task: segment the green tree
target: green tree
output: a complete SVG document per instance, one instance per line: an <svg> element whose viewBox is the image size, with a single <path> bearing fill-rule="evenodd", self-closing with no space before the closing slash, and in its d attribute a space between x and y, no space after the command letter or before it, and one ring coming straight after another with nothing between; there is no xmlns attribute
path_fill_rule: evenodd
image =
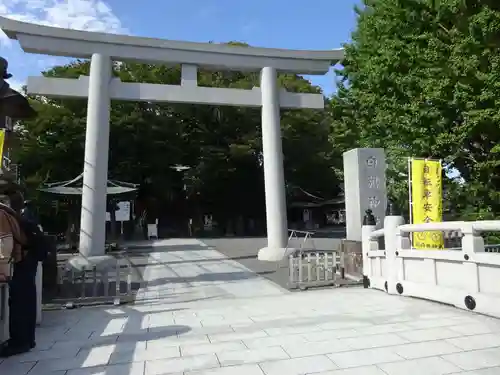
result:
<svg viewBox="0 0 500 375"><path fill-rule="evenodd" d="M183 104L112 101L109 170L109 178L138 183L149 181L147 194L156 198L153 206L159 210L184 212L187 216L209 212L218 216L222 221L233 219L239 215L264 218L263 171L261 165L261 117L259 109ZM20 123L19 129L20 145L17 156L27 182L33 190L43 181L69 180L82 172L85 132L86 100L34 97L31 100L39 112L38 118ZM328 141L329 123L325 120L326 112L309 110L290 110L282 112L283 147L285 156L285 172L287 183L320 193L324 196L333 196L337 189L337 181L331 160L331 147ZM161 84L179 84L181 75L179 66L122 63L114 65L114 75L125 82L143 82ZM259 75L255 73L231 72L217 72L201 70L199 74L199 85L203 86L251 89L259 84ZM58 66L42 74L49 77L77 78L81 75L88 75L90 64L86 61L76 61L64 66ZM285 74L279 76L281 86L295 92L320 92L319 88L312 86L308 81L297 75ZM180 173L171 168L177 164L189 166L190 170ZM191 207L177 205L185 201L185 195Z"/></svg>
<svg viewBox="0 0 500 375"><path fill-rule="evenodd" d="M492 217L500 212L500 117L498 109L500 102L500 4L492 0L363 0L363 6L357 9L358 26L346 48L344 67L339 73L344 88L337 100L341 102L341 115L334 115L334 128L347 117L345 124L351 131L359 134L359 145L386 148L390 167L388 174L390 195L403 207L407 205L406 158L410 156L443 159L448 171L457 170L460 177L445 178L448 205L454 215Z"/></svg>

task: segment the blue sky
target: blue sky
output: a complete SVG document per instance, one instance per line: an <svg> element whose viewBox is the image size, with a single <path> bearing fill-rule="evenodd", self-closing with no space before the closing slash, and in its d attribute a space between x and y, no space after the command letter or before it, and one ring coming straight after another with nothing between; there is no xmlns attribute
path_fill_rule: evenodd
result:
<svg viewBox="0 0 500 375"><path fill-rule="evenodd" d="M298 49L337 49L350 40L350 35L355 26L354 6L360 0L311 0L307 2L296 0L253 0L248 2L229 0L145 0L139 1L125 0L0 0L0 15L17 19L54 26L95 31L101 31L178 40L206 42L242 41L255 46ZM19 47L16 41L8 41L3 34L0 38L0 54L9 60L10 70L14 75L11 85L17 87L25 82L27 75L38 75L40 71L58 64L64 63L67 59L25 54ZM328 75L312 78L313 83L320 85L326 94L330 94L335 88L335 78L332 71Z"/></svg>

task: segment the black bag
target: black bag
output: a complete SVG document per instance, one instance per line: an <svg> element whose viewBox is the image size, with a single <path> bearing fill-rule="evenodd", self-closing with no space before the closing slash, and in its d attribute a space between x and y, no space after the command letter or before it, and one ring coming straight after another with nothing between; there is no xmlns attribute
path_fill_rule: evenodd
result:
<svg viewBox="0 0 500 375"><path fill-rule="evenodd" d="M38 224L21 216L18 219L19 225L21 230L24 234L26 239L26 244L21 244L24 250L26 250L30 256L32 256L36 260L42 262L46 259L48 254L50 245L48 240L45 235L40 228Z"/></svg>

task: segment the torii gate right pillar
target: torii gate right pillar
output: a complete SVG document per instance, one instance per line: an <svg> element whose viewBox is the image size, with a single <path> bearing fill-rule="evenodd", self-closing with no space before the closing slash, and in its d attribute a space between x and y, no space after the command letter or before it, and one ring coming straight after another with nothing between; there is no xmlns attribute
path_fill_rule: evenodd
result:
<svg viewBox="0 0 500 375"><path fill-rule="evenodd" d="M281 261L286 254L288 242L287 212L286 205L285 186L280 118L280 102L277 72L275 68L266 67L261 70L262 120L262 133L263 159L265 186L266 219L268 246L259 250L258 259L268 261Z"/></svg>

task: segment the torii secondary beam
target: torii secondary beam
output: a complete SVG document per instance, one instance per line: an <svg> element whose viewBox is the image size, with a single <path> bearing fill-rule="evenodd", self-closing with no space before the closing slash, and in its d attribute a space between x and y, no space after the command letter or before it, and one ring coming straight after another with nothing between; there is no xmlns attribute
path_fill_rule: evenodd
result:
<svg viewBox="0 0 500 375"><path fill-rule="evenodd" d="M187 103L235 106L262 107L262 96L261 89L255 86L252 90L203 87L188 84L176 85L169 85L121 82L117 77L110 81L110 98L114 100L158 102ZM29 77L27 86L29 93L54 97L88 98L89 77L82 76L78 79L70 79L35 77ZM322 94L291 93L281 89L279 93L279 103L281 108L299 108L324 109L324 98Z"/></svg>

